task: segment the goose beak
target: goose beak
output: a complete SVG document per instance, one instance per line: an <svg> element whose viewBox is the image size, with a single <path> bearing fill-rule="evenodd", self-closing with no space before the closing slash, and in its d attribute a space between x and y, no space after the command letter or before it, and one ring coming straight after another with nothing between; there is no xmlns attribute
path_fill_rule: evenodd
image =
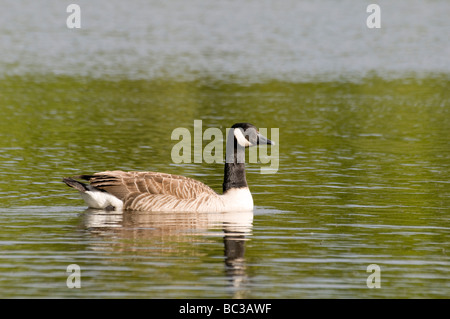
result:
<svg viewBox="0 0 450 319"><path fill-rule="evenodd" d="M258 139L258 143L256 144L261 145L275 145L275 142L274 142L262 135L263 134L258 133L257 135Z"/></svg>

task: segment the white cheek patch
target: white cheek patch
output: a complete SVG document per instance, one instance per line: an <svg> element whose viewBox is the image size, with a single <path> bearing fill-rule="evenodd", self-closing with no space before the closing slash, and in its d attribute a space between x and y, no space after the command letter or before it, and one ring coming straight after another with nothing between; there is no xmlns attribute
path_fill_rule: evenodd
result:
<svg viewBox="0 0 450 319"><path fill-rule="evenodd" d="M246 139L241 129L240 128L236 128L235 130L234 128L234 135L236 139L240 146L245 147L249 147L253 145Z"/></svg>

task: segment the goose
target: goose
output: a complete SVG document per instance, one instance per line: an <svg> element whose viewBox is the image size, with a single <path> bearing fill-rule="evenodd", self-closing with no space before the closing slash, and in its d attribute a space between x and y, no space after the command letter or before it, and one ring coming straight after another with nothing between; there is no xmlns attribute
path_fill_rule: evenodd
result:
<svg viewBox="0 0 450 319"><path fill-rule="evenodd" d="M253 199L246 180L245 169L245 148L260 145L274 145L275 143L262 135L253 124L245 123L235 123L229 131L226 146L226 158L224 170L223 194L216 193L212 188L197 180L183 176L157 172L131 171L127 172L118 170L98 172L91 175L81 175L63 178L63 182L69 186L79 191L82 198L90 208L108 210L122 211L189 212L228 212L253 211ZM78 180L87 180L88 184L84 183Z"/></svg>

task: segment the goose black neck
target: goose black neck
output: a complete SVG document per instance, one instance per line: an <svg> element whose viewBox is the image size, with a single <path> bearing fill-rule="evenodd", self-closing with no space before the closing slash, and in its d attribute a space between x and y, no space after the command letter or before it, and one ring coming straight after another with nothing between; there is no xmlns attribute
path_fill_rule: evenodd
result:
<svg viewBox="0 0 450 319"><path fill-rule="evenodd" d="M224 174L223 191L224 193L230 189L235 188L239 188L248 187L246 179L245 168L245 164L242 160L238 162L238 153L235 148L234 157L234 161L230 163L226 162L225 165Z"/></svg>

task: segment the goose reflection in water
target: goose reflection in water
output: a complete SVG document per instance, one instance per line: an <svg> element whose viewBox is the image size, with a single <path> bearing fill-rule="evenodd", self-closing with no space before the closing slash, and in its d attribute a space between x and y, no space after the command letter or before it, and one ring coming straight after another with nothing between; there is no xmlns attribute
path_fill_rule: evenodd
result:
<svg viewBox="0 0 450 319"><path fill-rule="evenodd" d="M245 285L248 281L245 262L245 243L251 233L253 225L253 212L198 213L186 212L179 212L175 214L159 213L131 212L114 214L109 211L94 209L87 209L83 215L82 222L82 227L91 233L103 237L112 237L126 240L116 240L106 246L104 242L94 244L90 249L99 250L133 251L140 255L150 252L154 253L177 252L177 245L183 243L211 242L211 237L223 236L225 272L235 296L239 298ZM155 249L155 242L157 242L156 246L161 247Z"/></svg>

